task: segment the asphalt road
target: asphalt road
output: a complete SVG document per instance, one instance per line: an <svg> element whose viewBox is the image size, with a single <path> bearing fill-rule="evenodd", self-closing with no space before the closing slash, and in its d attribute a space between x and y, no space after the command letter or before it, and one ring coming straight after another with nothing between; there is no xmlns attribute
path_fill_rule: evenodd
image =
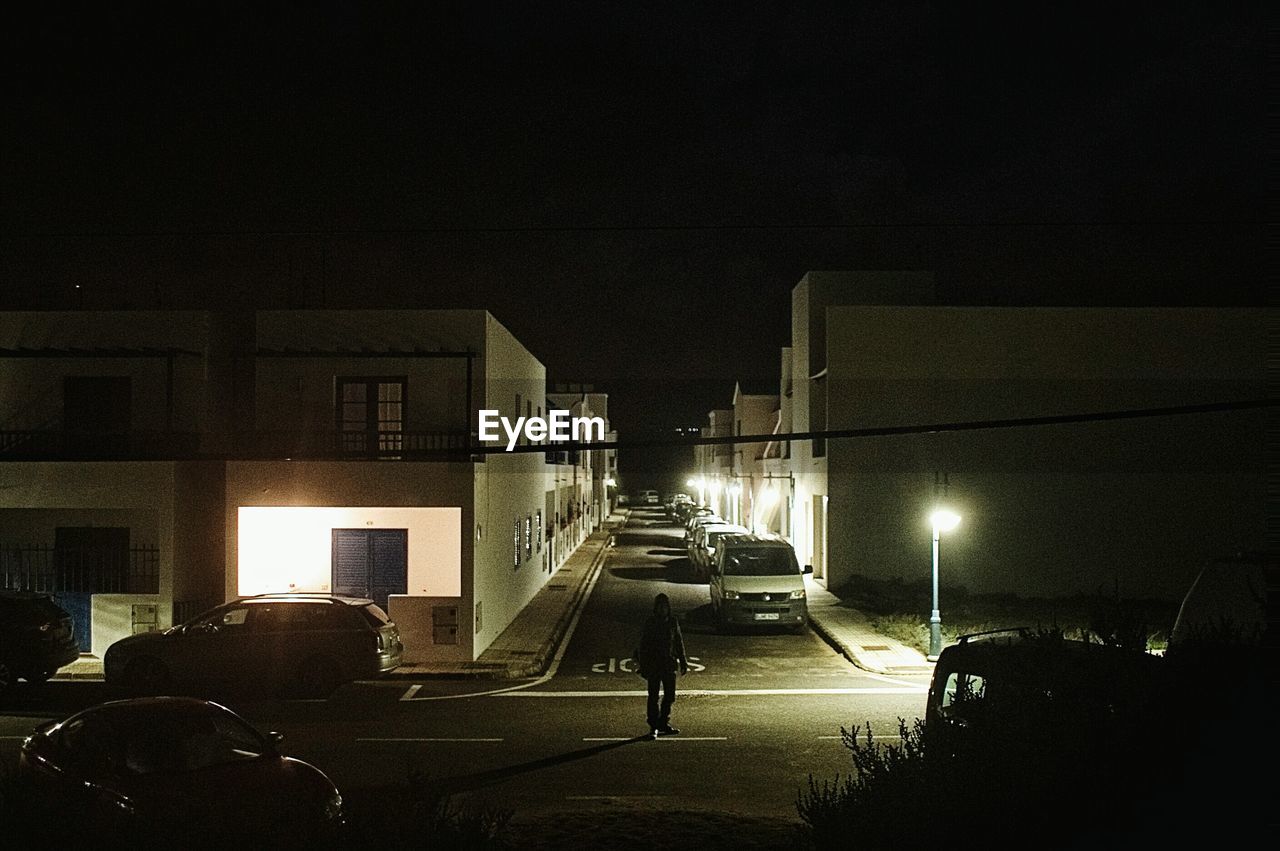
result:
<svg viewBox="0 0 1280 851"><path fill-rule="evenodd" d="M689 809L795 821L795 799L811 774L824 780L849 771L851 762L839 739L841 728L869 723L876 736L896 737L898 718L913 719L922 712L926 677L883 677L858 671L811 631L718 635L709 625L706 584L695 582L684 555L680 529L665 522L657 511L638 511L620 533L553 675L527 682L495 681L363 682L345 686L325 701L265 701L231 697L225 701L260 727L285 733L284 751L321 767L343 790L398 784L418 770L461 797L500 804L521 813L556 814L620 806ZM667 592L682 623L693 670L679 681L680 695L671 719L682 734L653 741L639 738L647 731L642 680L631 671L630 655L657 592ZM23 735L42 719L63 716L107 697L100 682L52 682L0 711L0 758L11 761Z"/></svg>

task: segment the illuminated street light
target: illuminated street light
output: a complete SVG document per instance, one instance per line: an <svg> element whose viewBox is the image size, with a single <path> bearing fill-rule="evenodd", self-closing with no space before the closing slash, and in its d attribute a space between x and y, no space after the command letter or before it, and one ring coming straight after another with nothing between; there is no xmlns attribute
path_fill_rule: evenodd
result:
<svg viewBox="0 0 1280 851"><path fill-rule="evenodd" d="M932 610L930 620L930 641L928 659L936 662L941 650L941 619L939 605L939 560L940 532L950 532L957 527L961 519L959 515L946 509L939 509L934 511L930 518L932 526Z"/></svg>
<svg viewBox="0 0 1280 851"><path fill-rule="evenodd" d="M690 478L686 481L686 485L691 488L696 488L698 492L698 505L702 505L706 503L705 493L706 489L706 481L704 477L699 476Z"/></svg>
<svg viewBox="0 0 1280 851"><path fill-rule="evenodd" d="M607 487L613 487L617 485L616 479L609 477L605 478L603 484Z"/></svg>

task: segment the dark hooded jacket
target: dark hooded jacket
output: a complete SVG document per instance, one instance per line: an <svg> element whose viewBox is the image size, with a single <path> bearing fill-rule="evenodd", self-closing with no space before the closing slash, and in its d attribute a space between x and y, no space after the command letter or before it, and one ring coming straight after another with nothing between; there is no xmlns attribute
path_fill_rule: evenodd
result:
<svg viewBox="0 0 1280 851"><path fill-rule="evenodd" d="M682 635L678 621L667 606L665 612L659 611L659 607L655 606L655 611L646 621L639 646L634 652L640 675L647 679L674 672L685 662L685 651Z"/></svg>

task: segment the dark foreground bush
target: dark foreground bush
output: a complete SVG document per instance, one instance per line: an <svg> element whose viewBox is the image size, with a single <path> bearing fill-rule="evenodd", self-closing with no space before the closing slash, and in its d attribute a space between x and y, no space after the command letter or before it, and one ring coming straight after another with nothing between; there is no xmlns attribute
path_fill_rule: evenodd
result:
<svg viewBox="0 0 1280 851"><path fill-rule="evenodd" d="M875 741L868 728L842 729L843 743L852 756L852 772L833 781L809 780L809 787L798 796L797 808L813 848L893 849L935 847L966 849L1100 847L1120 836L1140 831L1152 815L1148 810L1152 795L1169 770L1147 736L1079 730L1072 736L1068 725L1030 729L1007 729L982 740L951 741L925 728L921 720L910 726L900 720L900 743L886 745Z"/></svg>

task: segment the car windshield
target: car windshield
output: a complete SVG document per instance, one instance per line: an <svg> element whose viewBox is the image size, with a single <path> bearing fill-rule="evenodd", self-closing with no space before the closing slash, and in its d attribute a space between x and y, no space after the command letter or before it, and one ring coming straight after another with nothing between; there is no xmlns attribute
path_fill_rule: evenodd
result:
<svg viewBox="0 0 1280 851"><path fill-rule="evenodd" d="M730 550L724 561L724 575L751 576L775 576L799 574L799 569L789 550L783 547L756 547Z"/></svg>
<svg viewBox="0 0 1280 851"><path fill-rule="evenodd" d="M178 710L141 713L120 724L125 769L134 774L180 773L259 757L269 751L262 738L251 728L231 713L211 708L182 709Z"/></svg>

